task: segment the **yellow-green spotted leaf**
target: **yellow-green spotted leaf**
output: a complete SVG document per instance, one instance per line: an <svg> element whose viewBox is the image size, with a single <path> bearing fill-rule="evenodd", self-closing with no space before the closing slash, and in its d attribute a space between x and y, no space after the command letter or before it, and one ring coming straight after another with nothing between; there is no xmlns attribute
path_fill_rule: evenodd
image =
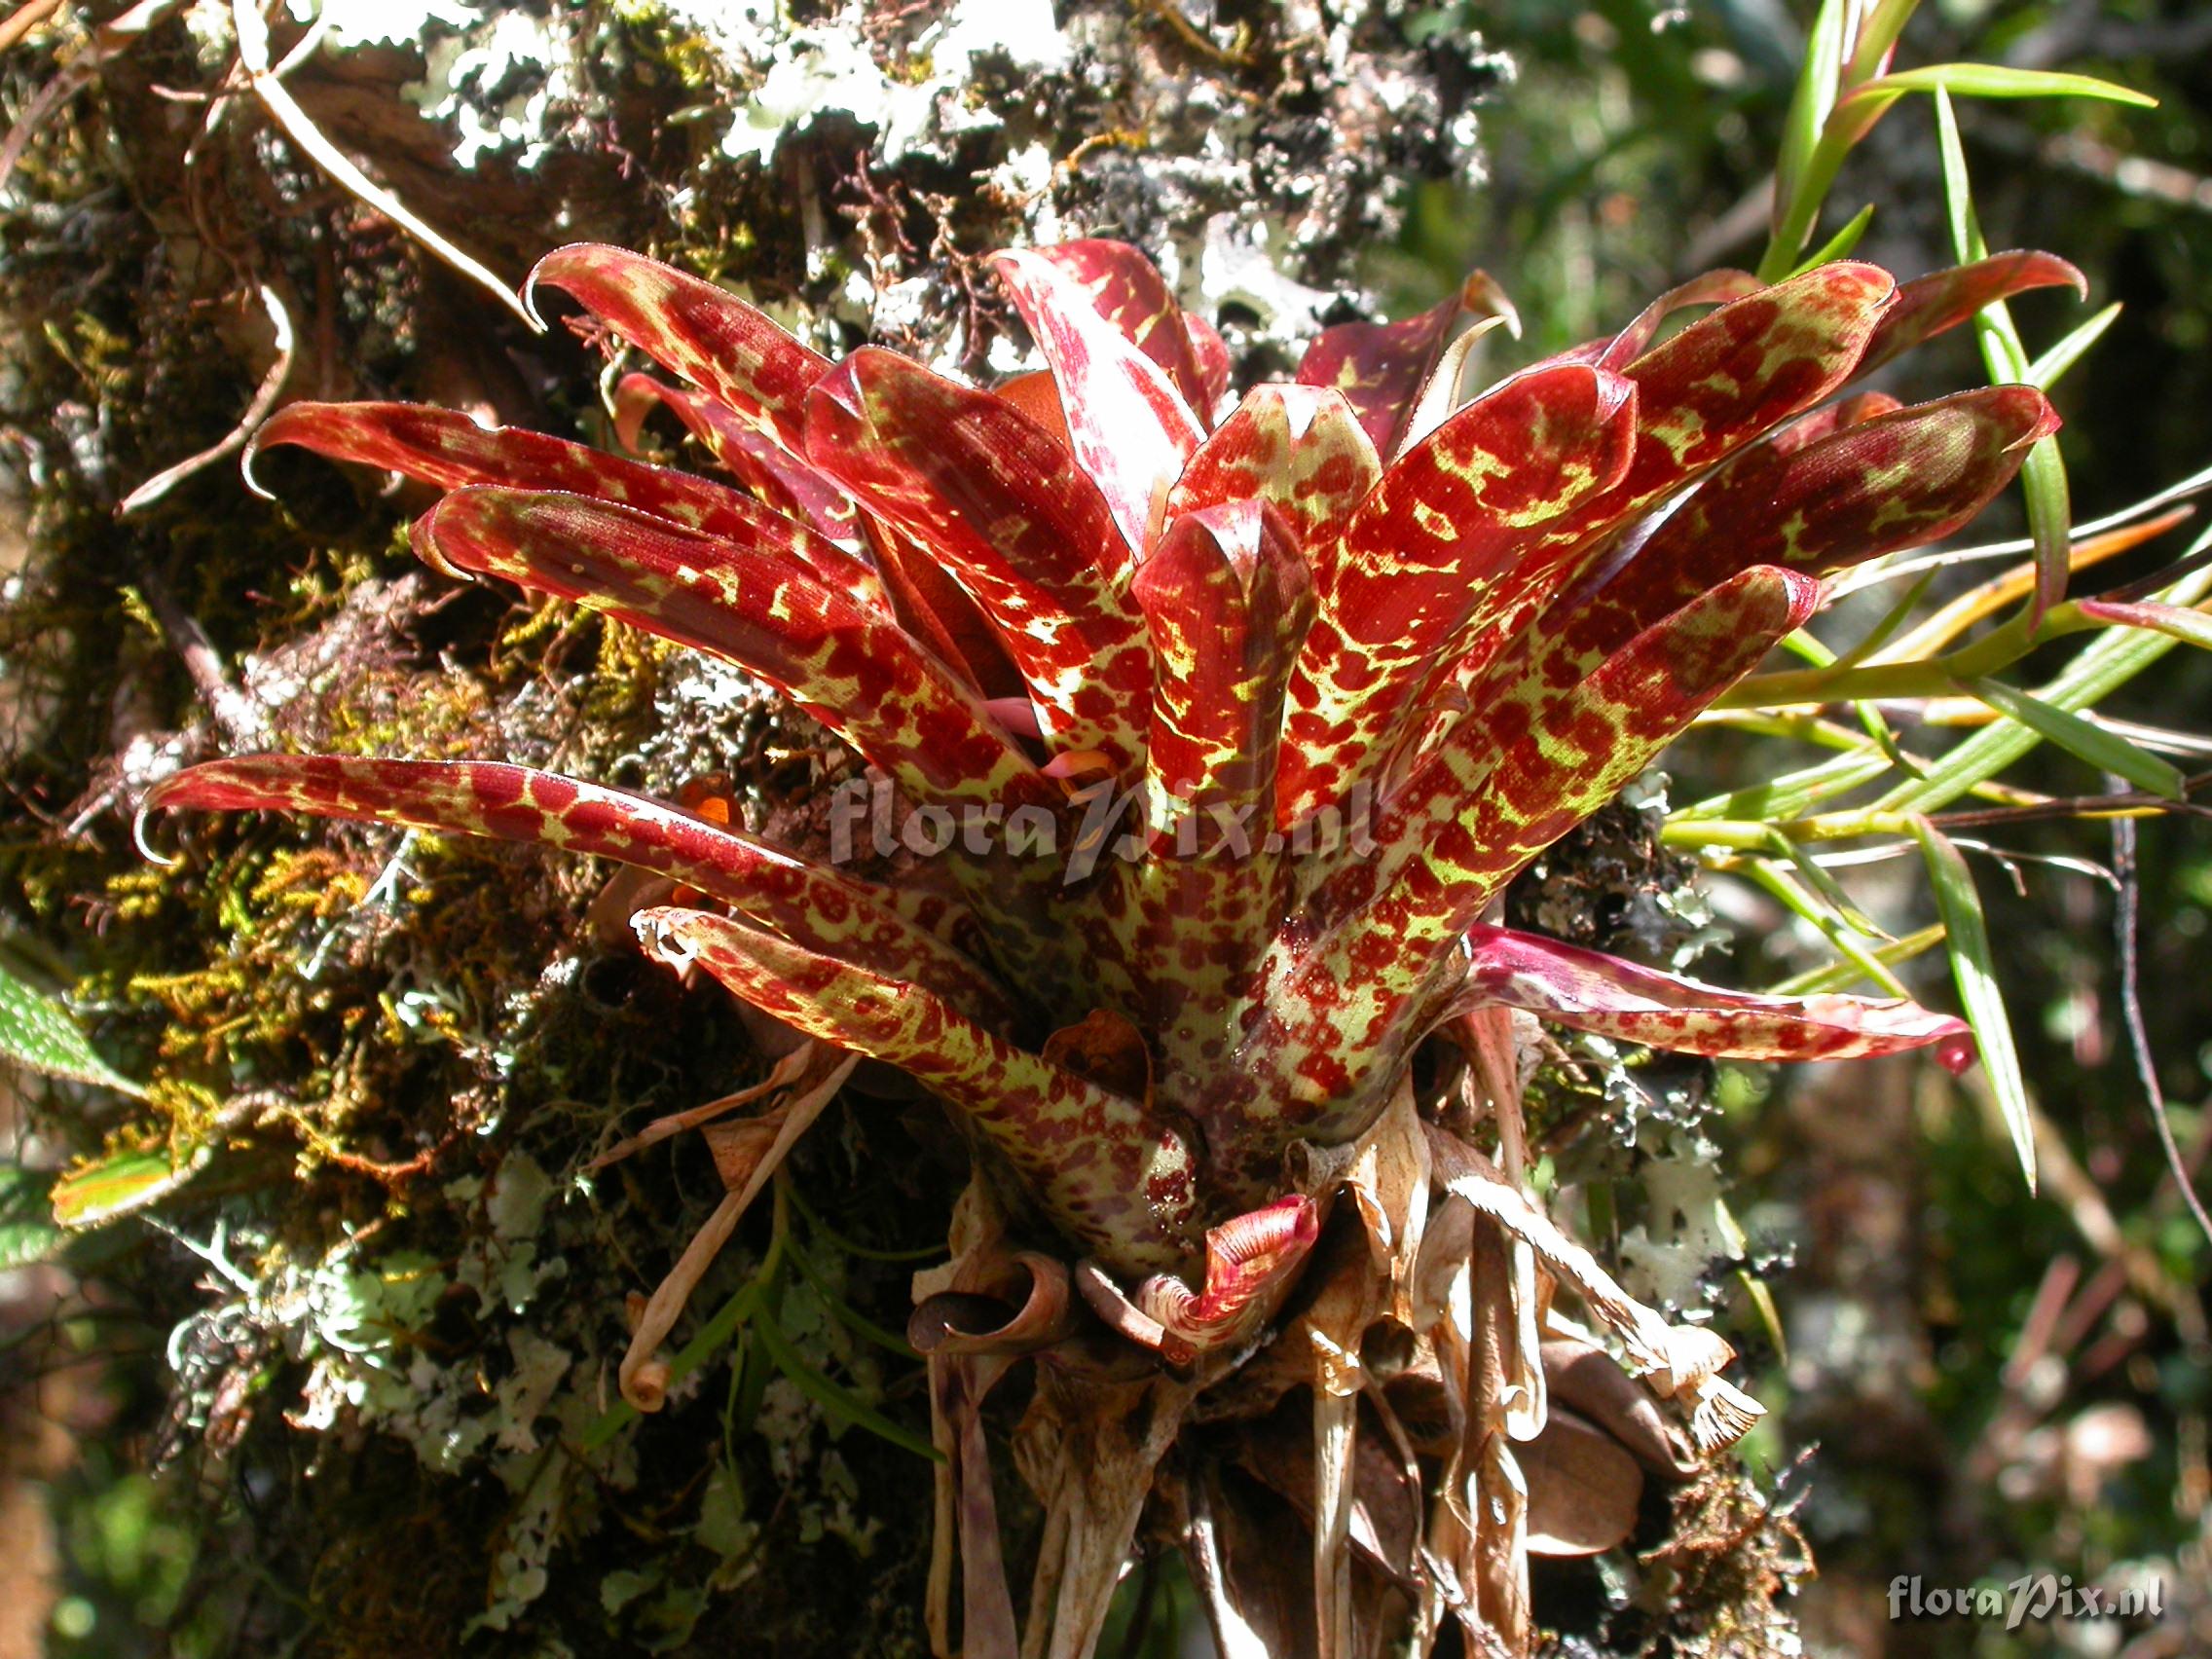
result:
<svg viewBox="0 0 2212 1659"><path fill-rule="evenodd" d="M66 1010L56 1001L31 988L0 966L0 1057L48 1076L108 1088L133 1095L142 1094L140 1088L109 1067L92 1049Z"/></svg>

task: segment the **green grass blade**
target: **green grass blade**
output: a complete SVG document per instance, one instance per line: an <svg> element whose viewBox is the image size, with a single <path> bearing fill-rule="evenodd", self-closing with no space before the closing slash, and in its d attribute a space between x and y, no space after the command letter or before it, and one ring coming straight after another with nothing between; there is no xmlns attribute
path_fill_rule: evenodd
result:
<svg viewBox="0 0 2212 1659"><path fill-rule="evenodd" d="M2036 1162L2031 1111L1998 983L1983 912L1970 870L1957 847L1923 820L1915 820L1912 831L1920 844L1945 932L1949 955L1965 1016L1974 1032L1982 1063L2031 1193L2036 1187Z"/></svg>
<svg viewBox="0 0 2212 1659"><path fill-rule="evenodd" d="M814 1290L830 1315L861 1337L905 1359L917 1360L921 1357L903 1336L877 1324L853 1309L804 1250L793 1247L789 1255L803 1277Z"/></svg>
<svg viewBox="0 0 2212 1659"><path fill-rule="evenodd" d="M1892 937L1862 908L1839 884L1831 872L1818 863L1808 849L1789 836L1781 834L1789 862L1800 880L1853 931L1867 940L1888 942Z"/></svg>
<svg viewBox="0 0 2212 1659"><path fill-rule="evenodd" d="M1937 759L1926 778L1903 783L1875 803L1878 810L1933 813L2010 765L2042 741L2041 735L2022 723L2008 720L1977 732ZM2139 629L2114 629L2098 637L2034 695L2042 702L2073 714L2094 706L2181 644L2170 635ZM2198 571L2156 596L2159 603L2187 607L2212 590L2212 571Z"/></svg>
<svg viewBox="0 0 2212 1659"><path fill-rule="evenodd" d="M2099 78L2072 73L2029 70L1980 63L1944 63L1895 72L1865 83L1860 92L1942 92L1954 95L2003 99L2041 97L2077 98L2111 102L2141 108L2157 108L2157 98Z"/></svg>
<svg viewBox="0 0 2212 1659"><path fill-rule="evenodd" d="M1790 275L1794 276L1830 262L1846 258L1856 247L1869 225L1874 212L1874 204L1868 203L1815 252L1802 261Z"/></svg>
<svg viewBox="0 0 2212 1659"><path fill-rule="evenodd" d="M1841 911L1822 903L1825 894L1818 898L1788 878L1783 867L1771 860L1753 859L1743 867L1753 881L1817 931L1838 954L1858 968L1860 973L1893 996L1905 997L1909 993L1894 974L1854 936L1854 928L1846 923ZM1824 876L1832 887L1832 877Z"/></svg>
<svg viewBox="0 0 2212 1659"><path fill-rule="evenodd" d="M1777 230L1785 222L1836 96L1846 46L1847 8L1843 0L1824 0L1810 31L1806 55L1794 86L1777 156L1774 219Z"/></svg>
<svg viewBox="0 0 2212 1659"><path fill-rule="evenodd" d="M783 1375L830 1414L930 1461L941 1461L941 1456L932 1444L889 1419L839 1384L809 1366L773 1320L762 1320L752 1327L756 1338Z"/></svg>
<svg viewBox="0 0 2212 1659"><path fill-rule="evenodd" d="M1824 801L1876 778L1892 767L1890 759L1870 745L1765 782L1702 800L1673 813L1670 822L1682 823L1710 820L1785 821L1800 817Z"/></svg>
<svg viewBox="0 0 2212 1659"><path fill-rule="evenodd" d="M1843 74L1843 84L1847 90L1871 80L1883 56L1895 44L1912 14L1917 10L1918 0L1878 0L1862 23Z"/></svg>
<svg viewBox="0 0 2212 1659"><path fill-rule="evenodd" d="M1974 680L1966 685L1972 694L2001 714L2027 726L2051 743L2103 771L2121 777L2139 788L2168 799L2181 800L2185 790L2184 775L2167 761L2076 715L1991 680Z"/></svg>
<svg viewBox="0 0 2212 1659"><path fill-rule="evenodd" d="M2031 449L2019 472L2037 570L2037 582L2027 609L2032 630L2064 593L2071 557L2071 496L2055 435L2039 440ZM1973 210L1962 143L1948 91L1938 83L1935 95L1946 205L1956 255L1963 264L1985 257L1987 249ZM1975 319L1976 334L1992 384L2027 382L2031 364L2007 306L2001 300L1985 309Z"/></svg>
<svg viewBox="0 0 2212 1659"><path fill-rule="evenodd" d="M2117 319L2123 308L2117 302L2108 306L2075 328L2027 365L2026 383L2046 390L2091 349Z"/></svg>
<svg viewBox="0 0 2212 1659"><path fill-rule="evenodd" d="M1885 645L1915 613L1937 572L1932 569L1923 573L1862 639L1836 659L1832 666L1840 670L1856 666Z"/></svg>
<svg viewBox="0 0 2212 1659"><path fill-rule="evenodd" d="M1938 157L1943 183L1946 218L1955 257L1963 264L1984 256L1982 239L1972 203L1971 181L1967 172L1962 141L1956 120L1955 109L1947 92L1937 88L1934 99L1938 138Z"/></svg>
<svg viewBox="0 0 2212 1659"><path fill-rule="evenodd" d="M1808 970L1771 986L1768 994L1779 996L1803 996L1850 989L1863 977L1856 963L1845 961ZM1914 932L1871 953L1886 968L1894 968L1926 953L1943 941L1944 930L1938 923Z"/></svg>

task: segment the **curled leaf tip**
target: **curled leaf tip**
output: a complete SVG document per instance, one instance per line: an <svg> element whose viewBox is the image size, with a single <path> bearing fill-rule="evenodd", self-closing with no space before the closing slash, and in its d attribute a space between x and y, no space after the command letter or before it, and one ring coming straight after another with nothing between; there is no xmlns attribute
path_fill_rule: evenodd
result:
<svg viewBox="0 0 2212 1659"><path fill-rule="evenodd" d="M272 423L265 424L249 438L240 454L240 479L249 493L260 499L274 501L276 496L260 482L254 472L254 466L264 440L264 434Z"/></svg>
<svg viewBox="0 0 2212 1659"><path fill-rule="evenodd" d="M665 1403L671 1369L665 1361L654 1359L626 1370L619 1379L621 1392L625 1400L639 1412L648 1414L659 1412Z"/></svg>
<svg viewBox="0 0 2212 1659"><path fill-rule="evenodd" d="M1978 1056L1978 1049L1971 1030L1960 1021L1956 1030L1948 1032L1938 1039L1935 1047L1935 1057L1952 1076L1962 1075L1974 1064Z"/></svg>
<svg viewBox="0 0 2212 1659"><path fill-rule="evenodd" d="M590 251L596 244L585 242L575 242L563 245L540 257L526 276L519 291L521 309L540 332L545 332L547 326L536 305L536 290L549 268L571 262L577 254Z"/></svg>
<svg viewBox="0 0 2212 1659"><path fill-rule="evenodd" d="M159 867L173 867L181 862L180 858L163 854L154 847L147 834L150 817L165 804L158 797L164 786L157 784L141 800L132 818L131 830L133 844L143 859Z"/></svg>

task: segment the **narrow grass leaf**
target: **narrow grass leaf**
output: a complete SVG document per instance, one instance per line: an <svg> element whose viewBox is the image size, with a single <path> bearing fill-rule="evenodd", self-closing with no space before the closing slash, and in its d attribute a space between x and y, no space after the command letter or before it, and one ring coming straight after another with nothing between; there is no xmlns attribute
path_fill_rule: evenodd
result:
<svg viewBox="0 0 2212 1659"><path fill-rule="evenodd" d="M2083 760L2170 800L2184 797L2184 778L2177 768L2114 733L2064 710L1994 681L1983 679L1968 682L1967 688L1978 699Z"/></svg>
<svg viewBox="0 0 2212 1659"><path fill-rule="evenodd" d="M753 1326L753 1334L783 1375L829 1414L930 1461L942 1461L942 1455L927 1441L889 1419L838 1383L808 1365L774 1320L762 1319Z"/></svg>
<svg viewBox="0 0 2212 1659"><path fill-rule="evenodd" d="M2158 107L2157 97L2094 77L2071 73L2030 70L1979 63L1943 63L1892 73L1866 83L1856 94L1923 92L2000 99L2040 97L2083 98L2144 108Z"/></svg>
<svg viewBox="0 0 2212 1659"><path fill-rule="evenodd" d="M2123 308L2117 302L2106 307L2064 336L2026 366L2025 383L2046 390L2091 349L2118 318Z"/></svg>
<svg viewBox="0 0 2212 1659"><path fill-rule="evenodd" d="M1777 158L1774 212L1777 231L1787 220L1801 187L1805 167L1818 142L1835 97L1845 51L1846 8L1842 0L1824 0L1811 30L1806 58L1795 83Z"/></svg>
<svg viewBox="0 0 2212 1659"><path fill-rule="evenodd" d="M1893 762L1871 744L1771 780L1708 798L1677 811L1670 821L1680 823L1714 820L1749 820L1782 822L1800 817L1816 805L1880 776Z"/></svg>
<svg viewBox="0 0 2212 1659"><path fill-rule="evenodd" d="M1998 1107L2009 1133L2031 1193L2036 1188L2036 1162L2031 1111L2001 992L1998 987L1984 915L1970 870L1957 847L1921 818L1911 828L1920 845L1944 928L1953 973L1967 1019L1973 1031Z"/></svg>
<svg viewBox="0 0 2212 1659"><path fill-rule="evenodd" d="M2027 608L2031 631L2064 593L2071 556L2071 513L2070 491L2055 435L2035 443L2019 468L2038 576ZM1935 94L1946 204L1956 255L1964 264L1985 258L1988 252L1972 204L1971 189L1955 111L1944 84L1936 84ZM2001 299L1984 308L1975 318L1976 333L1993 385L2031 380L2030 362L2007 305Z"/></svg>
<svg viewBox="0 0 2212 1659"><path fill-rule="evenodd" d="M1864 976L1856 963L1845 961L1808 970L1782 981L1771 988L1771 995L1795 996L1847 989ZM1932 924L1869 953L1887 969L1920 957L1943 941L1945 932L1940 924Z"/></svg>
<svg viewBox="0 0 2212 1659"><path fill-rule="evenodd" d="M1746 862L1744 872L1769 894L1819 932L1837 953L1858 967L1862 974L1895 997L1908 997L1908 989L1855 937L1839 912L1790 879L1788 872L1772 860L1756 859ZM1873 937L1870 929L1860 929L1862 936ZM1833 877L1823 876L1832 887Z"/></svg>
<svg viewBox="0 0 2212 1659"><path fill-rule="evenodd" d="M1869 226L1875 210L1874 204L1868 203L1816 251L1802 261L1790 275L1797 275L1825 264L1846 258L1854 251Z"/></svg>

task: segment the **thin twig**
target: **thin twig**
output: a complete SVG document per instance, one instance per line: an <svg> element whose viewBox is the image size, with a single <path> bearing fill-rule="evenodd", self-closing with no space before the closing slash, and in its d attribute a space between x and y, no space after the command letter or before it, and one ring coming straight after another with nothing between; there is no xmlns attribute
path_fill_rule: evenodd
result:
<svg viewBox="0 0 2212 1659"><path fill-rule="evenodd" d="M514 288L431 228L388 191L375 183L319 130L271 68L267 22L254 0L234 0L232 11L241 62L259 98L294 144L350 192L414 236L437 257L489 291L535 334L544 327L525 307ZM285 67L292 67L296 59L287 57Z"/></svg>
<svg viewBox="0 0 2212 1659"><path fill-rule="evenodd" d="M2114 870L2118 880L2115 922L2120 960L2121 1012L2133 1056L2173 1181L2207 1240L2212 1240L2212 1221L2192 1182L2172 1128L2151 1050L2139 996L2137 834L2132 818L2116 818L2112 826Z"/></svg>
<svg viewBox="0 0 2212 1659"><path fill-rule="evenodd" d="M23 4L0 21L0 53L11 49L41 23L60 9L60 0L26 0Z"/></svg>
<svg viewBox="0 0 2212 1659"><path fill-rule="evenodd" d="M289 378L294 359L294 328L287 310L273 287L263 282L257 290L275 332L276 358L262 380L240 420L220 441L161 471L130 492L118 508L118 516L128 516L153 503L184 479L242 448L274 407Z"/></svg>
<svg viewBox="0 0 2212 1659"><path fill-rule="evenodd" d="M164 580L149 571L142 575L138 585L146 604L233 752L251 752L265 747L268 739L266 719L260 702L235 685L215 646L200 623L175 598Z"/></svg>

